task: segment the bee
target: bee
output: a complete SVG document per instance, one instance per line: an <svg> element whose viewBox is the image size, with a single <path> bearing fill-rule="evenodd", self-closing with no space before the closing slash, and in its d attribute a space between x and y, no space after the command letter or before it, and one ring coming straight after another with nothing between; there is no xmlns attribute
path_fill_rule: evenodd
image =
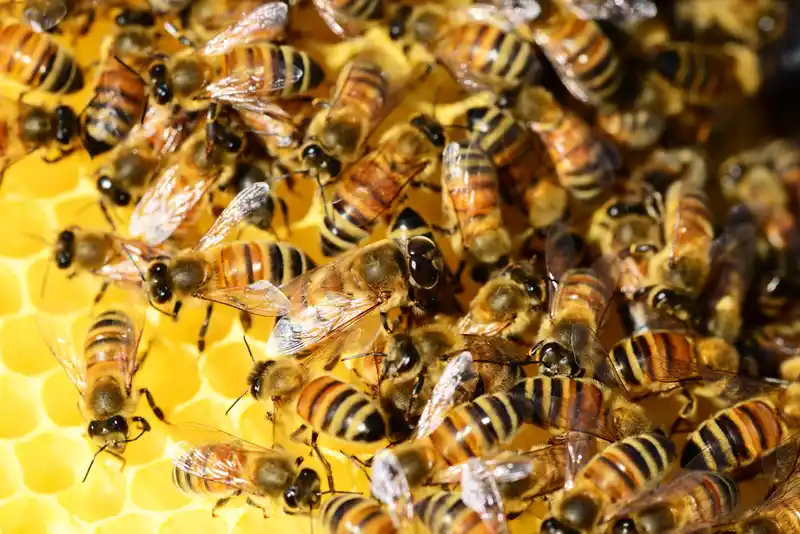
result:
<svg viewBox="0 0 800 534"><path fill-rule="evenodd" d="M204 108L209 104L229 104L233 106L258 111L277 98L297 96L316 88L324 81L324 72L319 64L306 53L294 47L263 42L250 43L248 39L253 33L275 28L285 28L287 11L274 10L271 2L245 16L199 49L188 49L173 55L166 61L156 60L149 69L151 89L158 105L166 105L175 101L190 112ZM190 44L187 38L178 34L180 41ZM214 111L208 113L213 117Z"/></svg>
<svg viewBox="0 0 800 534"><path fill-rule="evenodd" d="M301 151L309 124L313 116L314 108L309 101L300 99L290 101L272 102L257 111L241 108L237 109L237 113L243 124L262 141L269 154L275 157L286 170L285 174L290 170L307 170L300 169L302 163L297 156Z"/></svg>
<svg viewBox="0 0 800 534"><path fill-rule="evenodd" d="M113 149L109 157L95 172L97 188L105 200L116 206L128 206L134 198L144 192L159 165L166 157L175 152L192 133L195 122L193 116L180 110L173 110L160 106L152 106L148 110L141 124L134 126L127 138Z"/></svg>
<svg viewBox="0 0 800 534"><path fill-rule="evenodd" d="M719 524L722 518L730 516L736 509L739 503L739 488L735 481L719 473L691 471L683 471L667 483L659 484L620 513L613 523L611 530L614 534L658 534L668 532L679 532L685 529L701 529Z"/></svg>
<svg viewBox="0 0 800 534"><path fill-rule="evenodd" d="M46 108L25 103L21 100L2 99L4 114L4 118L0 122L0 183L6 170L25 156L40 149L46 149L48 153L43 159L49 163L54 163L73 152L78 138L78 119L72 108L62 105L51 111ZM50 156L52 151L57 151L58 155Z"/></svg>
<svg viewBox="0 0 800 534"><path fill-rule="evenodd" d="M556 70L563 84L576 99L595 105L603 103L619 104L632 101L636 90L636 81L623 66L622 62L611 41L596 22L588 18L581 18L571 9L555 1L541 2L541 12L528 25L536 44L540 47Z"/></svg>
<svg viewBox="0 0 800 534"><path fill-rule="evenodd" d="M662 208L659 195L645 188L634 186L619 194L610 198L593 213L587 235L587 241L596 248L602 256L617 256L622 252L640 244L652 244L657 247L661 242L661 230Z"/></svg>
<svg viewBox="0 0 800 534"><path fill-rule="evenodd" d="M144 396L153 414L161 421L166 423L163 412L156 404L150 391L144 387L134 388L133 380L147 357L147 351L139 353L139 343L144 322L144 315L134 315L140 307L135 305L129 313L114 309L103 311L94 318L87 332L81 357L75 354L67 340L61 337L51 338L47 328L42 328L46 343L80 394L79 407L88 424L88 436L99 446L87 470L85 480L97 456L104 451L124 461L122 456L128 444L141 438L152 427L145 418L134 415L140 396ZM139 434L130 438L131 424L139 425Z"/></svg>
<svg viewBox="0 0 800 534"><path fill-rule="evenodd" d="M423 45L438 59L467 90L488 89L499 92L516 88L537 78L540 66L532 44L515 33L511 24L496 17L476 15L469 9L454 12L442 6L431 3L415 6L401 5L397 7L389 24L390 37L394 40L405 40Z"/></svg>
<svg viewBox="0 0 800 534"><path fill-rule="evenodd" d="M552 516L542 521L541 532L556 533L571 531L592 531L616 510L659 481L676 457L675 445L659 431L632 436L610 445L592 458L576 473L572 487L565 490L551 511Z"/></svg>
<svg viewBox="0 0 800 534"><path fill-rule="evenodd" d="M511 264L499 272L480 288L470 304L469 312L459 321L458 328L461 333L469 335L498 336L530 346L535 342L549 292L548 286L543 275L536 271L532 263L520 262Z"/></svg>
<svg viewBox="0 0 800 534"><path fill-rule="evenodd" d="M142 20L142 26L129 26L121 28L114 35L107 37L102 46L103 63L99 71L94 89L94 93L81 118L81 124L83 133L82 142L91 157L107 152L125 140L136 124L142 121L146 110L147 98L147 84L137 72L144 72L149 65L154 48L154 36L152 29L155 21L149 13L149 20Z"/></svg>
<svg viewBox="0 0 800 534"><path fill-rule="evenodd" d="M470 141L451 142L444 151L442 180L443 192L443 210L453 233L452 244L454 250L459 256L464 249L480 263L493 264L511 251L511 238L503 223L499 194L499 184L496 171L489 157L478 147L472 145Z"/></svg>
<svg viewBox="0 0 800 534"><path fill-rule="evenodd" d="M712 216L706 195L702 189L688 182L680 181L672 184L667 191L666 197L663 223L665 243L665 248L651 259L650 266L655 278L675 289L693 296L699 295L705 285L709 275L711 266L711 253L714 235Z"/></svg>
<svg viewBox="0 0 800 534"><path fill-rule="evenodd" d="M234 498L246 494L246 503L264 511L261 499L282 499L286 513L308 513L319 507L321 499L320 476L311 468L298 469L301 458L296 459L281 449L268 449L218 430L206 429L204 444L180 442L177 448L179 452L173 459L172 479L175 485L185 493L217 496L211 515L216 517L217 511Z"/></svg>
<svg viewBox="0 0 800 534"><path fill-rule="evenodd" d="M612 184L616 170L620 167L619 156L613 147L599 138L581 118L560 105L548 91L538 87L522 89L515 107L519 117L542 140L554 165L559 182L577 201L590 201L601 195Z"/></svg>
<svg viewBox="0 0 800 534"><path fill-rule="evenodd" d="M314 5L322 19L333 32L340 37L351 36L360 34L372 23L376 23L384 17L385 9L385 0L314 0Z"/></svg>
<svg viewBox="0 0 800 534"><path fill-rule="evenodd" d="M210 41L240 20L247 18L256 23L252 29L252 33L248 33L247 40L243 44L258 42L276 41L285 35L285 27L289 22L289 4L280 0L267 3L251 0L239 2L225 1L197 0L192 2L180 12L182 28L194 43L204 44Z"/></svg>
<svg viewBox="0 0 800 534"><path fill-rule="evenodd" d="M354 494L334 496L326 500L320 511L320 517L326 531L330 534L395 534L397 530L389 513L382 507L380 502L372 498Z"/></svg>
<svg viewBox="0 0 800 534"><path fill-rule="evenodd" d="M776 140L736 154L725 160L719 168L718 177L723 194L730 203L744 203L756 216L769 245L780 251L785 250L798 231L792 205L797 199L791 197L789 184L797 183L800 167L800 151L796 145L786 140Z"/></svg>
<svg viewBox="0 0 800 534"><path fill-rule="evenodd" d="M756 49L779 38L783 34L787 24L788 8L787 3L781 0L763 0L753 1L731 0L719 2L706 2L694 0L687 2L679 2L674 5L675 16L681 21L691 24L696 32L704 34L716 29L721 30L730 37L745 43Z"/></svg>
<svg viewBox="0 0 800 534"><path fill-rule="evenodd" d="M71 54L48 35L36 32L24 23L7 23L0 28L0 62L3 66L0 73L4 78L33 89L37 89L56 94L72 94L83 88L84 82L83 72Z"/></svg>
<svg viewBox="0 0 800 534"><path fill-rule="evenodd" d="M426 183L425 179L435 168L445 143L445 136L442 126L432 118L424 114L413 117L410 123L396 125L383 134L376 149L349 166L333 188L332 200L333 212L329 215L325 211L320 236L322 252L328 257L354 250L360 243L366 239L381 216L388 211L401 196L406 186Z"/></svg>
<svg viewBox="0 0 800 534"><path fill-rule="evenodd" d="M681 100L690 105L708 107L718 106L722 102L735 100L754 95L761 85L761 68L754 53L746 48L731 44L720 47L709 47L690 43L672 42L654 46L649 52L649 61L661 84L679 96Z"/></svg>
<svg viewBox="0 0 800 534"><path fill-rule="evenodd" d="M631 105L602 105L597 109L596 126L615 142L632 150L641 150L651 147L657 143L667 128L667 119L664 108L664 103L660 93L648 76L643 80L639 92Z"/></svg>
<svg viewBox="0 0 800 534"><path fill-rule="evenodd" d="M173 315L178 314L183 299L189 296L211 301L199 336L198 347L203 351L205 334L210 319L212 302L218 302L256 313L261 309L253 292L259 290L275 302L263 304L265 308L278 307L288 310L288 300L278 288L296 277L313 269L316 265L301 250L287 243L267 241L254 241L227 243L222 242L230 232L254 214L263 212L264 206L270 202L269 185L258 182L239 193L200 240L191 248L150 263L146 275L147 292L155 302L162 305L175 300Z"/></svg>

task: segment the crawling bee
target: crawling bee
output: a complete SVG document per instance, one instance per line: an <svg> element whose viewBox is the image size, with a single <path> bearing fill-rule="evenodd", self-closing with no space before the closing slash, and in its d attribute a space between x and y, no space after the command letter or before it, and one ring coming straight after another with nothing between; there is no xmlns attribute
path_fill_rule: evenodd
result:
<svg viewBox="0 0 800 534"><path fill-rule="evenodd" d="M195 0L180 12L183 30L193 43L201 45L207 43L244 18L255 12L256 16L252 17L253 24L244 41L237 44L247 44L259 41L277 41L284 36L290 17L290 7L288 3L280 0L266 3L254 0L237 1L225 0L221 1L203 0Z"/></svg>

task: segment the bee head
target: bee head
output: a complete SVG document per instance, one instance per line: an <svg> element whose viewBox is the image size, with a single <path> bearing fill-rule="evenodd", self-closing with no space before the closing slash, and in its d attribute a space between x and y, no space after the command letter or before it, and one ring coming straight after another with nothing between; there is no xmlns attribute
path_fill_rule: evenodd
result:
<svg viewBox="0 0 800 534"><path fill-rule="evenodd" d="M202 62L191 59L184 59L176 62L169 76L170 82L175 94L185 96L194 95L204 87L206 75Z"/></svg>
<svg viewBox="0 0 800 534"><path fill-rule="evenodd" d="M740 532L743 534L778 534L782 531L775 523L775 521L767 518L754 518L744 524Z"/></svg>
<svg viewBox="0 0 800 534"><path fill-rule="evenodd" d="M71 230L63 230L58 236L56 242L54 255L56 264L59 269L67 269L72 265L75 255L75 242L76 238L75 233Z"/></svg>
<svg viewBox="0 0 800 534"><path fill-rule="evenodd" d="M319 144L313 143L308 145L303 149L302 158L309 166L323 171L333 178L337 177L341 171L341 163L338 159L327 154Z"/></svg>
<svg viewBox="0 0 800 534"><path fill-rule="evenodd" d="M253 398L257 400L261 399L264 392L264 383L266 375L276 362L273 360L256 361L248 377L249 390Z"/></svg>
<svg viewBox="0 0 800 534"><path fill-rule="evenodd" d="M580 375L581 369L576 360L572 351L555 342L539 342L531 351L531 358L539 361L540 365L540 374L547 376L564 376L575 377Z"/></svg>
<svg viewBox="0 0 800 534"><path fill-rule="evenodd" d="M115 205L120 206L125 206L129 205L131 198L131 194L117 185L112 178L106 175L102 175L98 177L96 184L98 191Z"/></svg>
<svg viewBox="0 0 800 534"><path fill-rule="evenodd" d="M153 65L149 71L150 82L154 97L157 103L161 105L165 105L172 101L174 96L172 87L168 77L168 69L164 63L159 62Z"/></svg>
<svg viewBox="0 0 800 534"><path fill-rule="evenodd" d="M298 474L291 486L284 491L283 496L284 502L288 510L308 510L317 508L321 501L321 481L317 472L309 468L303 468Z"/></svg>
<svg viewBox="0 0 800 534"><path fill-rule="evenodd" d="M613 529L613 534L638 534L638 530L635 523L632 519L628 518L624 518L619 520L614 524Z"/></svg>
<svg viewBox="0 0 800 534"><path fill-rule="evenodd" d="M423 236L414 236L407 242L407 252L410 280L413 285L419 288L426 289L432 289L437 285L444 269L444 261L440 251L434 242Z"/></svg>
<svg viewBox="0 0 800 534"><path fill-rule="evenodd" d="M350 153L355 152L358 147L361 136L361 127L349 117L342 117L341 120L331 121L323 131L320 136L324 145L330 147L337 147L344 153Z"/></svg>
<svg viewBox="0 0 800 534"><path fill-rule="evenodd" d="M425 114L420 114L411 119L411 125L423 133L433 146L440 148L444 148L446 142L446 138L443 126L433 118Z"/></svg>
<svg viewBox="0 0 800 534"><path fill-rule="evenodd" d="M119 453L124 451L129 432L129 427L128 422L122 415L115 415L107 419L91 421L88 426L88 434L95 442L102 446L105 446L112 451Z"/></svg>
<svg viewBox="0 0 800 534"><path fill-rule="evenodd" d="M382 362L380 377L381 381L393 376L398 376L412 371L420 363L421 359L410 335L402 333L392 335L391 347L388 351Z"/></svg>
<svg viewBox="0 0 800 534"><path fill-rule="evenodd" d="M558 520L551 517L542 522L540 528L540 532L543 534L579 534L579 531L566 525Z"/></svg>
<svg viewBox="0 0 800 534"><path fill-rule="evenodd" d="M163 304L171 300L174 294L174 285L172 281L168 267L164 262L158 261L150 266L148 270L147 279L148 290L152 299L159 304Z"/></svg>
<svg viewBox="0 0 800 534"><path fill-rule="evenodd" d="M656 291L652 298L654 309L661 310L670 315L685 323L690 324L694 321L697 316L697 304L695 300L691 295L666 287L662 287Z"/></svg>
<svg viewBox="0 0 800 534"><path fill-rule="evenodd" d="M413 8L409 5L401 4L395 9L394 14L389 24L389 35L392 40L399 40L406 36L407 28L407 23L413 12Z"/></svg>
<svg viewBox="0 0 800 534"><path fill-rule="evenodd" d="M561 505L561 512L564 522L575 528L567 528L561 532L573 532L577 529L588 531L592 529L595 523L599 511L597 503L591 497L581 494L576 494L566 499Z"/></svg>

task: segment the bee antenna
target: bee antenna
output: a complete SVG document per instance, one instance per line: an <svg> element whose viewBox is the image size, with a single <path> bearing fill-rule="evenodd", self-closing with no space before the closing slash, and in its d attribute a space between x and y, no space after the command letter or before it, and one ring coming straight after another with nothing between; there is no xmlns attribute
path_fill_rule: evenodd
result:
<svg viewBox="0 0 800 534"><path fill-rule="evenodd" d="M99 202L100 208L104 217L111 227L112 231L116 232L117 230L115 222L114 222L104 201L100 200Z"/></svg>
<svg viewBox="0 0 800 534"><path fill-rule="evenodd" d="M255 361L251 348L247 339L245 335L243 335L243 340L248 352L252 362L255 363Z"/></svg>
<svg viewBox="0 0 800 534"><path fill-rule="evenodd" d="M242 394L235 399L235 400L225 412L226 417L235 406L241 400L250 392L250 388L248 387Z"/></svg>
<svg viewBox="0 0 800 534"><path fill-rule="evenodd" d="M353 359L355 359L372 355L375 356L382 356L386 357L387 355L385 352L371 351L369 352L365 352L352 355L346 357L341 359L341 361L347 361Z"/></svg>
<svg viewBox="0 0 800 534"><path fill-rule="evenodd" d="M26 237L44 244L51 247L55 245L42 236L36 234L24 232L20 232L19 235Z"/></svg>
<svg viewBox="0 0 800 534"><path fill-rule="evenodd" d="M108 443L106 443L96 451L91 460L88 466L84 476L81 483L85 483L88 478L90 471L93 466L98 455L104 451L108 447Z"/></svg>
<svg viewBox="0 0 800 534"><path fill-rule="evenodd" d="M40 289L40 299L44 299L45 290L51 266L52 261L48 261L45 266L45 270L42 281L42 285Z"/></svg>
<svg viewBox="0 0 800 534"><path fill-rule="evenodd" d="M134 266L139 274L141 280L144 286L146 283L146 278L144 273L137 262L134 259L127 246L123 243L122 247L124 251L128 258ZM153 308L160 313L172 318L175 316L161 309L154 304L145 288L145 294L147 298L149 305Z"/></svg>
<svg viewBox="0 0 800 534"><path fill-rule="evenodd" d="M168 21L164 23L164 27L168 34L177 40L183 45L189 48L197 49L197 46L187 37L172 23L173 22Z"/></svg>

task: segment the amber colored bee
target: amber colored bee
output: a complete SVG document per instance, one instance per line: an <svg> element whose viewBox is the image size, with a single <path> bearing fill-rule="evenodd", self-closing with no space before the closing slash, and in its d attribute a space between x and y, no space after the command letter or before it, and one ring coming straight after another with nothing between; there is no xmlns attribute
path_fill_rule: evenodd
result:
<svg viewBox="0 0 800 534"><path fill-rule="evenodd" d="M523 88L516 104L516 110L520 118L543 142L555 167L556 173L560 183L578 201L589 201L599 196L612 184L615 172L619 165L619 156L613 147L599 138L581 118L560 105L549 92L539 87Z"/></svg>
<svg viewBox="0 0 800 534"><path fill-rule="evenodd" d="M147 105L147 84L138 73L146 71L151 61L154 48L154 35L151 27L156 23L151 14L136 20L140 25L123 26L113 35L106 38L102 46L102 67L99 69L93 95L81 118L81 124L83 132L82 142L91 157L107 152L125 140L135 126L142 121Z"/></svg>
<svg viewBox="0 0 800 534"><path fill-rule="evenodd" d="M252 43L258 41L275 41L284 36L286 26L289 21L289 3L278 0L266 3L254 0L230 1L196 0L180 11L181 21L183 30L193 43L202 45L210 41L238 21L250 16L255 23L242 44Z"/></svg>
<svg viewBox="0 0 800 534"><path fill-rule="evenodd" d="M321 522L328 534L395 534L397 530L390 515L377 500L361 495L349 494L334 496L326 500L320 511Z"/></svg>
<svg viewBox="0 0 800 534"><path fill-rule="evenodd" d="M675 289L691 295L698 295L705 286L711 267L711 252L714 234L712 216L705 192L695 185L682 181L671 184L666 194L663 225L664 229L665 248L651 259L650 267L655 277Z"/></svg>
<svg viewBox="0 0 800 534"><path fill-rule="evenodd" d="M353 250L368 237L381 216L388 211L400 197L406 186L425 183L425 179L434 169L445 143L445 135L441 125L428 115L418 115L408 123L397 125L384 133L375 149L348 167L333 188L331 203L333 207L332 213L324 217L320 235L322 251L325 256L332 256Z"/></svg>
<svg viewBox="0 0 800 534"><path fill-rule="evenodd" d="M43 159L49 163L53 163L68 155L74 150L78 134L78 119L74 111L69 106L60 106L51 111L45 108L7 99L2 99L4 117L0 122L0 182L5 171L12 165L28 154L41 149L47 149L48 153ZM58 151L58 155L50 156L50 151Z"/></svg>
<svg viewBox="0 0 800 534"><path fill-rule="evenodd" d="M704 34L720 29L729 36L756 48L778 39L783 33L787 25L788 3L781 0L726 0L714 2L707 2L699 0L674 3L675 16L680 20L689 23L697 33Z"/></svg>
<svg viewBox="0 0 800 534"><path fill-rule="evenodd" d="M0 73L5 79L12 80L27 87L57 94L67 94L76 92L83 88L84 81L82 71L72 55L48 35L36 32L24 23L10 23L0 27Z"/></svg>
<svg viewBox="0 0 800 534"><path fill-rule="evenodd" d="M739 488L735 481L721 474L709 472L684 471L666 483L657 485L644 497L637 498L635 502L624 510L614 521L611 532L615 534L658 534L666 532L678 532L688 528L700 530L719 524L721 520L734 512L739 504Z"/></svg>
<svg viewBox="0 0 800 534"><path fill-rule="evenodd" d="M528 345L534 344L548 298L548 287L546 279L541 273L537 272L531 263L513 263L496 274L480 289L470 304L469 312L460 320L458 327L463 334L488 336L499 336Z"/></svg>
<svg viewBox="0 0 800 534"><path fill-rule="evenodd" d="M222 243L226 236L255 213L262 211L264 205L269 203L269 187L264 183L256 183L243 191L231 202L208 231L192 248L151 263L146 274L146 283L149 295L159 305L175 300L175 314L180 309L182 300L188 296L239 307L249 312L258 313L259 308L250 295L256 288L270 294L275 301L264 306L287 306L286 298L277 288L315 267L314 262L299 249L286 243L267 241L255 241ZM199 348L203 350L205 333L211 313L209 308L199 339Z"/></svg>
<svg viewBox="0 0 800 534"><path fill-rule="evenodd" d="M391 39L415 42L427 47L467 90L488 89L500 92L518 87L524 83L534 81L538 74L540 66L532 44L516 34L509 23L498 18L473 16L469 10L449 10L444 6L429 3L413 6L401 4L397 7L389 24Z"/></svg>
<svg viewBox="0 0 800 534"><path fill-rule="evenodd" d="M164 158L176 151L193 131L194 121L191 115L179 110L173 110L160 106L152 106L148 110L142 123L133 127L127 138L113 149L109 157L95 172L97 188L104 198L117 206L127 206L139 195L143 193Z"/></svg>
<svg viewBox="0 0 800 534"><path fill-rule="evenodd" d="M571 488L567 489L551 509L552 516L544 520L540 532L555 533L570 531L591 531L608 517L613 515L613 511L626 504L660 480L676 456L675 445L659 431L632 436L610 445L587 462L576 474Z"/></svg>
<svg viewBox="0 0 800 534"><path fill-rule="evenodd" d="M453 229L452 240L453 249L459 255L465 250L480 263L493 264L511 251L511 238L503 223L497 173L489 157L477 146L473 146L471 141L451 142L444 151L442 180L443 192L443 209L447 223Z"/></svg>
<svg viewBox="0 0 800 534"><path fill-rule="evenodd" d="M88 330L81 357L75 354L67 340L58 338L51 341L47 338L53 332L43 331L49 348L61 365L80 394L79 408L88 422L88 436L100 446L94 457L105 451L121 459L128 443L135 441L152 428L144 417L134 415L140 395L144 395L154 415L165 423L163 411L157 407L149 390L143 387L134 390L133 379L146 358L146 352L139 354L138 349L144 317L117 310L108 310L97 314ZM134 422L140 426L140 434L130 439L130 426Z"/></svg>
<svg viewBox="0 0 800 534"><path fill-rule="evenodd" d="M213 516L232 499L244 494L248 505L264 510L264 499L271 500L282 498L286 513L309 513L319 506L321 500L320 479L316 472L309 468L298 469L298 463L302 458L296 459L281 449L267 449L218 430L206 429L205 443L199 444L181 442L178 446L179 453L173 459L172 479L176 486L185 493L207 495L218 497L211 512Z"/></svg>

